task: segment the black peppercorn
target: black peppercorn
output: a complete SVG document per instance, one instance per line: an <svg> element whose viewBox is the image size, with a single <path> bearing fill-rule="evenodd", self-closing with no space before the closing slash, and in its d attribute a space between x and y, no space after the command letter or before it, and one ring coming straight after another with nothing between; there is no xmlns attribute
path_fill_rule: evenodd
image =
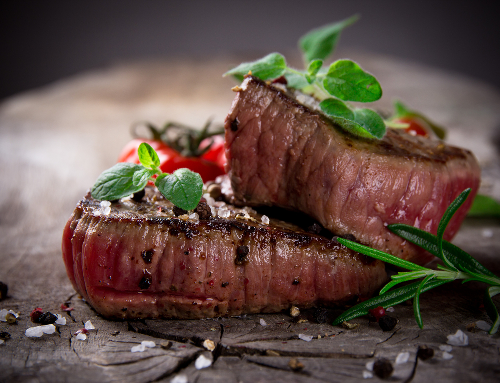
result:
<svg viewBox="0 0 500 383"><path fill-rule="evenodd" d="M7 332L0 332L0 340L5 340L3 341L10 339L11 337L11 335Z"/></svg>
<svg viewBox="0 0 500 383"><path fill-rule="evenodd" d="M39 323L43 325L45 325L52 324L56 322L58 318L57 316L49 312L45 312L47 313L42 313L39 318Z"/></svg>
<svg viewBox="0 0 500 383"><path fill-rule="evenodd" d="M396 325L398 321L397 319L392 317L388 315L385 315L379 319L379 325L383 331L389 331L393 330Z"/></svg>
<svg viewBox="0 0 500 383"><path fill-rule="evenodd" d="M434 351L433 349L426 346L426 345L422 345L418 347L417 356L419 359L423 360L427 360L433 357L434 355Z"/></svg>
<svg viewBox="0 0 500 383"><path fill-rule="evenodd" d="M386 379L390 377L392 375L393 371L393 367L390 361L384 358L381 358L375 362L373 367L373 371L378 377L382 379Z"/></svg>

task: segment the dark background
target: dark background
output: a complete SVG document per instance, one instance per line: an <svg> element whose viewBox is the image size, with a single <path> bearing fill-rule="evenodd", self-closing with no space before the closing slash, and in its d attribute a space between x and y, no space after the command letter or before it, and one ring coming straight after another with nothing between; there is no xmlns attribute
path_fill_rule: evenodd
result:
<svg viewBox="0 0 500 383"><path fill-rule="evenodd" d="M40 86L82 71L130 60L184 56L202 57L227 54L252 53L262 55L274 51L287 52L295 48L298 38L311 29L358 13L362 18L342 35L340 46L388 55L429 65L483 80L500 89L500 7L498 1L378 1L374 0L348 1L237 1L131 1L104 0L100 1L19 1L1 6L0 27L1 68L0 73L0 99L28 89Z"/></svg>

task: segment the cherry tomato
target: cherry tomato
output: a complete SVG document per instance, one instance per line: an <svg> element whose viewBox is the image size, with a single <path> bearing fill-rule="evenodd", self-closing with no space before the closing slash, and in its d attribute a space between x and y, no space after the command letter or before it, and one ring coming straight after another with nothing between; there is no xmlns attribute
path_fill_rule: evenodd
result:
<svg viewBox="0 0 500 383"><path fill-rule="evenodd" d="M203 140L200 145L200 149L204 149L213 139L213 142L209 150L200 157L209 161L214 162L220 166L223 171L226 161L224 142L224 138L221 136L214 136L214 137Z"/></svg>
<svg viewBox="0 0 500 383"><path fill-rule="evenodd" d="M224 143L222 138L222 144L215 143L206 153L200 157L184 157L177 151L171 148L163 142L149 139L133 139L123 148L117 162L125 162L140 163L137 152L139 145L143 142L149 143L157 153L160 160L160 168L162 172L171 173L180 168L187 168L200 174L204 182L214 180L216 177L225 173L223 165L225 161L224 150Z"/></svg>
<svg viewBox="0 0 500 383"><path fill-rule="evenodd" d="M410 116L406 117L401 117L394 120L394 122L401 123L405 123L410 125L406 128L404 130L408 133L414 136L418 136L417 135L425 137L430 137L430 133L432 130L428 124L422 119L418 117L414 116Z"/></svg>

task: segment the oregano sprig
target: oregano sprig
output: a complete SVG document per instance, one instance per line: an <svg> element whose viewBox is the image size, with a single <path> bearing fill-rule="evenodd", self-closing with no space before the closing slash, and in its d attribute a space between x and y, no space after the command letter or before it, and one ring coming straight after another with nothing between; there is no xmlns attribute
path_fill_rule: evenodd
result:
<svg viewBox="0 0 500 383"><path fill-rule="evenodd" d="M338 241L345 246L353 250L411 271L400 272L396 275L392 276L392 280L382 288L378 296L365 301L347 310L334 321L333 325L364 315L368 314L368 310L381 306L385 308L398 304L413 298L414 313L418 326L423 328L419 299L422 293L440 285L460 278L464 283L470 281L479 281L491 286L485 290L484 300L486 311L493 323L489 331L490 335L496 333L500 324L499 314L491 298L500 293L500 278L492 273L466 252L443 239L443 234L450 219L468 197L471 189L466 189L451 203L441 219L437 236L408 225L400 224L388 225L389 229L396 234L428 251L442 260L445 265L439 265L437 270L427 268L346 239L339 238ZM393 287L403 282L413 281L422 278L422 280L392 290Z"/></svg>
<svg viewBox="0 0 500 383"><path fill-rule="evenodd" d="M141 143L138 148L138 154L141 164L127 163L118 163L109 169L105 170L98 178L91 191L92 197L99 200L107 200L112 201L125 197L143 190L150 180L152 181L163 195L175 205L185 210L193 210L198 204L202 195L203 182L201 176L197 173L185 168L178 169L172 173L164 173L159 169L160 161L156 152L148 143Z"/></svg>
<svg viewBox="0 0 500 383"><path fill-rule="evenodd" d="M240 79L249 73L262 80L271 80L284 76L287 81L287 86L312 95L321 100L320 109L337 125L354 135L374 139L381 139L386 131L386 124L377 112L366 108L355 108L345 102L372 102L378 100L382 95L382 88L375 77L361 68L358 64L353 61L345 59L335 61L326 68L323 61L333 53L343 29L357 21L358 15L346 19L314 30L308 33L299 40L299 46L302 52L306 70L298 70L288 66L284 56L275 52L255 61L243 63L225 73L224 76L232 75Z"/></svg>

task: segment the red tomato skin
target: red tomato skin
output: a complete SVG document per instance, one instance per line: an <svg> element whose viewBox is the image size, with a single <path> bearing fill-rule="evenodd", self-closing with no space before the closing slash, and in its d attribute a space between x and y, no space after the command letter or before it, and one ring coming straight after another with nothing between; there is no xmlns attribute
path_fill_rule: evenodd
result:
<svg viewBox="0 0 500 383"><path fill-rule="evenodd" d="M119 155L118 162L125 162L140 163L137 150L142 141L148 143L157 153L160 160L160 171L167 173L171 173L180 168L187 168L200 174L204 182L210 181L214 180L217 176L224 174L224 168L215 161L213 162L203 156L201 158L191 157L184 157L178 152L162 142L154 140L142 139L134 139L127 143ZM219 145L217 148L212 148L204 154L209 153L209 158L216 158L220 162L221 150ZM222 141L222 153L224 156L223 160L225 163L224 144Z"/></svg>
<svg viewBox="0 0 500 383"><path fill-rule="evenodd" d="M226 142L222 136L214 136L214 137L203 140L200 145L200 149L202 149L211 142L213 138L213 142L209 150L200 157L209 161L214 162L219 165L223 171L226 163L225 148L224 142Z"/></svg>
<svg viewBox="0 0 500 383"><path fill-rule="evenodd" d="M429 125L425 121L418 117L414 117L408 116L410 117L403 117L395 119L394 122L401 123L405 123L410 125L408 127L403 130L411 135L416 136L430 137L430 132L432 131Z"/></svg>

